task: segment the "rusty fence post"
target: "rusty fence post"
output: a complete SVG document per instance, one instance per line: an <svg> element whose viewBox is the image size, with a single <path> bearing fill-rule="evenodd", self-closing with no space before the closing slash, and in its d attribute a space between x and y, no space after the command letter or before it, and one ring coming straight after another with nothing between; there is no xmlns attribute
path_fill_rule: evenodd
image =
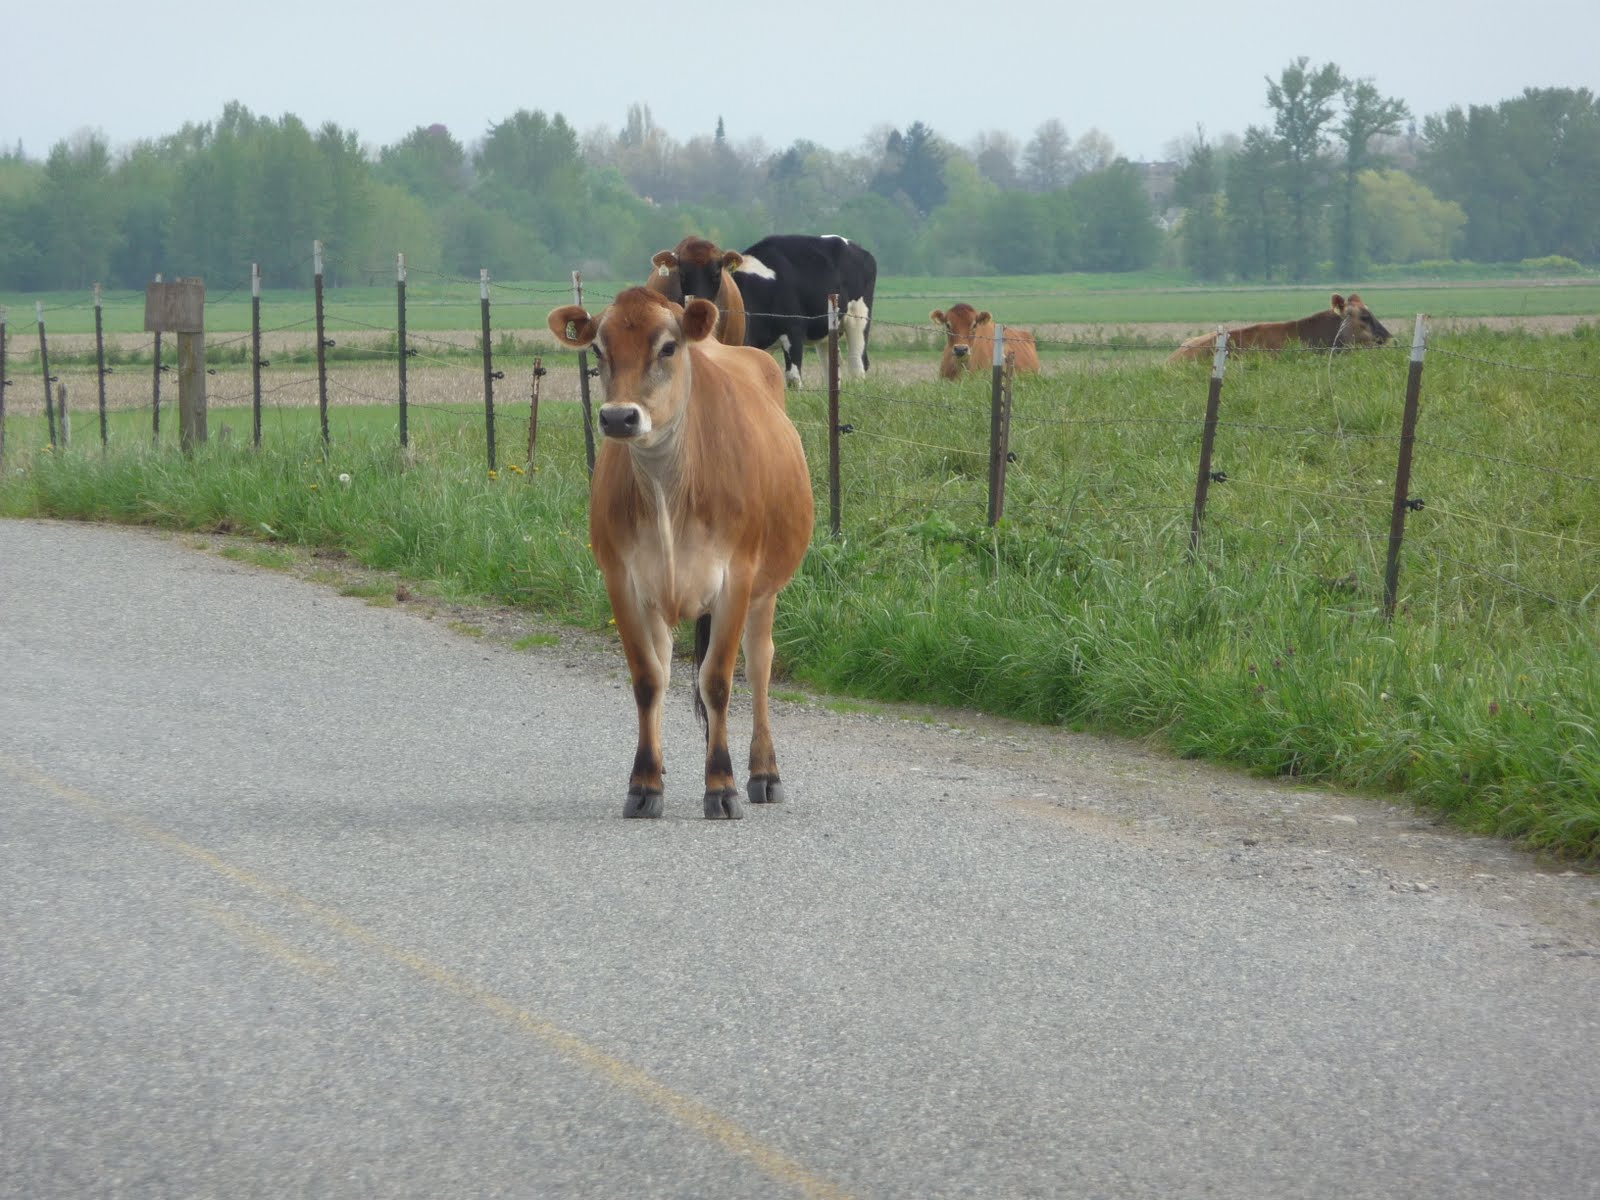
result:
<svg viewBox="0 0 1600 1200"><path fill-rule="evenodd" d="M1201 452L1191 521L1190 540L1190 556L1197 556L1210 482L1224 482L1225 478L1221 473L1212 474L1212 461L1216 431L1220 410L1220 400L1226 364L1228 339L1226 329L1219 327L1204 422Z"/></svg>
<svg viewBox="0 0 1600 1200"><path fill-rule="evenodd" d="M162 334L158 329L153 335L152 402L152 445L159 445L160 432L161 374L164 368L162 361ZM153 282L157 284L163 283L163 273L155 273Z"/></svg>
<svg viewBox="0 0 1600 1200"><path fill-rule="evenodd" d="M1397 601L1400 551L1403 539L1406 513L1409 509L1421 509L1423 501L1409 496L1413 450L1420 403L1420 394L1426 344L1426 315L1416 315L1405 397L1401 436L1392 510L1385 578L1384 615L1386 621L1392 621Z"/></svg>
<svg viewBox="0 0 1600 1200"><path fill-rule="evenodd" d="M539 402L540 382L545 373L541 356L536 355L533 363L531 388L530 415L526 459L530 480L534 464L537 434Z"/></svg>
<svg viewBox="0 0 1600 1200"><path fill-rule="evenodd" d="M251 345L252 413L252 447L259 451L261 444L262 422L262 395L261 372L265 364L261 352L261 279L259 263L252 263Z"/></svg>
<svg viewBox="0 0 1600 1200"><path fill-rule="evenodd" d="M327 372L326 351L332 343L326 337L325 320L323 243L319 240L314 240L313 248L316 355L318 386L320 431L325 448L330 440L328 414Z"/></svg>
<svg viewBox="0 0 1600 1200"><path fill-rule="evenodd" d="M7 372L7 349L8 335L7 314L4 306L0 304L0 469L4 468L5 436L5 392L10 383Z"/></svg>

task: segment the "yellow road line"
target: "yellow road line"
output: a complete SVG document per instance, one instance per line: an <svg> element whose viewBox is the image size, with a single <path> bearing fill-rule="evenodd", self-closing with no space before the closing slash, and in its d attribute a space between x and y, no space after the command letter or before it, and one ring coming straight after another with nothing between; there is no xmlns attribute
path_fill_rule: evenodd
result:
<svg viewBox="0 0 1600 1200"><path fill-rule="evenodd" d="M620 1089L666 1113L696 1133L748 1159L773 1178L820 1200L849 1200L849 1194L706 1105L655 1080L644 1071L613 1056L530 1011L413 952L396 945L328 907L234 865L137 816L121 810L1 753L0 768L17 780L68 801L199 864L247 890L286 903L322 925L412 971L445 990L495 1014L567 1058L586 1067Z"/></svg>
<svg viewBox="0 0 1600 1200"><path fill-rule="evenodd" d="M325 960L305 953L264 927L225 909L210 905L201 905L200 911L235 936L238 940L306 973L321 978L327 978L337 973L336 965Z"/></svg>

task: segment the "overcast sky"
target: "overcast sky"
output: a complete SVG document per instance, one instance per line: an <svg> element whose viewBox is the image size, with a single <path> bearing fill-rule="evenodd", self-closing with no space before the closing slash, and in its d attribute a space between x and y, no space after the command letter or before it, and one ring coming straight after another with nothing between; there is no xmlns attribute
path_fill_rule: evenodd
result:
<svg viewBox="0 0 1600 1200"><path fill-rule="evenodd" d="M1600 0L1412 0L1408 3L1129 0L1080 4L1059 0L1016 0L996 5L940 0L863 0L855 4L721 2L567 4L535 0L506 4L280 0L250 5L125 0L72 0L67 5L7 3L0 85L0 147L42 159L54 143L89 128L119 147L217 117L231 99L268 118L293 113L313 128L332 120L373 149L396 141L418 126L441 123L467 145L522 107L562 113L578 131L623 125L630 103L647 103L657 124L679 141L713 132L719 114L736 145L756 136L776 150L803 136L834 150L858 150L870 129L921 120L946 139L964 145L981 130L1004 129L1024 143L1042 121L1058 117L1074 138L1097 126L1132 160L1158 159L1169 142L1202 124L1211 137L1269 121L1263 81L1300 55L1337 66L1406 101L1418 120L1455 104L1496 103L1531 87L1600 87Z"/></svg>

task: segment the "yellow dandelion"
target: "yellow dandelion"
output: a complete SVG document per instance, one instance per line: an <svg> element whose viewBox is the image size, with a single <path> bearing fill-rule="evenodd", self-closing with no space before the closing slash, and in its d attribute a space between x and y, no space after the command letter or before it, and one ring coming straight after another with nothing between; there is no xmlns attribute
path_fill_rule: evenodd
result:
<svg viewBox="0 0 1600 1200"><path fill-rule="evenodd" d="M309 486L309 490L314 491L318 490L319 485L315 483L312 483L307 486Z"/></svg>
<svg viewBox="0 0 1600 1200"><path fill-rule="evenodd" d="M524 473L523 469L519 466L515 464L510 464L508 468L510 471L518 475L523 475Z"/></svg>
<svg viewBox="0 0 1600 1200"><path fill-rule="evenodd" d="M498 479L498 471L492 469L487 472L489 479L494 480Z"/></svg>

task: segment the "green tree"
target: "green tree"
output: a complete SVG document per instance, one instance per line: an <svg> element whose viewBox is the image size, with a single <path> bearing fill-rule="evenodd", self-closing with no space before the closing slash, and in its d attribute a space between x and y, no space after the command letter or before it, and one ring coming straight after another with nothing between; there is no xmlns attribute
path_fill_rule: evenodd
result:
<svg viewBox="0 0 1600 1200"><path fill-rule="evenodd" d="M1410 112L1403 100L1382 97L1371 82L1364 80L1346 81L1343 92L1344 112L1337 130L1343 146L1340 225L1334 252L1336 271L1344 278L1353 278L1357 271L1360 247L1359 232L1362 191L1358 185L1360 175L1380 161L1372 148L1373 138L1396 133Z"/></svg>
<svg viewBox="0 0 1600 1200"><path fill-rule="evenodd" d="M1173 201L1185 210L1180 227L1180 234L1185 263L1198 279L1210 281L1224 278L1227 268L1227 247L1222 224L1221 171L1215 148L1206 140L1203 129L1198 129L1196 139L1174 181Z"/></svg>
<svg viewBox="0 0 1600 1200"><path fill-rule="evenodd" d="M1426 119L1419 175L1439 196L1458 202L1468 215L1464 249L1469 257L1483 261L1510 261L1556 253L1590 263L1600 259L1600 208L1593 200L1600 191L1600 103L1587 88L1527 89L1521 96L1490 106L1455 107Z"/></svg>
<svg viewBox="0 0 1600 1200"><path fill-rule="evenodd" d="M883 163L871 186L871 190L888 197L903 195L920 217L925 218L945 201L947 195L944 168L948 152L931 128L917 120L902 134L897 130L891 132L887 141Z"/></svg>
<svg viewBox="0 0 1600 1200"><path fill-rule="evenodd" d="M1124 159L1106 169L1081 176L1068 189L1079 219L1082 240L1077 265L1087 271L1131 271L1150 266L1159 251L1161 234L1153 219L1147 194L1137 171Z"/></svg>
<svg viewBox="0 0 1600 1200"><path fill-rule="evenodd" d="M81 288L107 277L119 236L116 192L112 189L111 159L106 141L97 134L83 134L71 141L57 142L48 156L38 194L38 213L41 225L39 244L47 276L68 287Z"/></svg>
<svg viewBox="0 0 1600 1200"><path fill-rule="evenodd" d="M1344 75L1334 63L1308 70L1308 59L1302 56L1283 69L1278 80L1268 79L1268 104L1274 111L1275 130L1281 157L1282 190L1288 205L1288 265L1292 279L1308 279L1313 265L1321 257L1322 225L1320 218L1324 194L1322 157L1327 141L1327 128L1335 115L1334 101L1347 85Z"/></svg>
<svg viewBox="0 0 1600 1200"><path fill-rule="evenodd" d="M1362 172L1359 181L1362 209L1368 218L1363 231L1362 253L1370 261L1384 263L1404 263L1453 257L1467 221L1466 213L1456 202L1443 200L1403 171L1374 169Z"/></svg>
<svg viewBox="0 0 1600 1200"><path fill-rule="evenodd" d="M1223 220L1235 272L1244 278L1271 279L1283 266L1283 244L1287 237L1280 169L1283 160L1278 142L1265 129L1254 125L1247 130L1239 149L1230 160L1226 175Z"/></svg>
<svg viewBox="0 0 1600 1200"><path fill-rule="evenodd" d="M375 173L380 181L402 187L428 204L439 205L449 198L465 192L472 178L464 149L442 124L415 128L399 142L381 149Z"/></svg>

